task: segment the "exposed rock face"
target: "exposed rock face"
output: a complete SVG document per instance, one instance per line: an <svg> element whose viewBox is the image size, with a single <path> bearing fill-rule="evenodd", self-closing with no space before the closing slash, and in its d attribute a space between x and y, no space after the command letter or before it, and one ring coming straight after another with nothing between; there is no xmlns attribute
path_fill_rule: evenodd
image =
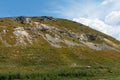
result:
<svg viewBox="0 0 120 80"><path fill-rule="evenodd" d="M47 39L49 43L53 45L57 45L55 47L59 48L63 47L59 45L59 43L63 43L69 46L81 46L81 45L75 42L69 40L63 39L61 39L57 34L56 37L52 37L51 35L47 34L46 35L46 41Z"/></svg>
<svg viewBox="0 0 120 80"><path fill-rule="evenodd" d="M57 48L61 48L61 45L60 47L59 43L64 41L60 40L62 39L52 37L52 36L48 34L44 35L46 36L46 40L53 46Z"/></svg>
<svg viewBox="0 0 120 80"><path fill-rule="evenodd" d="M107 43L112 45L113 46L117 48L119 48L119 46L111 41L105 38L104 39Z"/></svg>
<svg viewBox="0 0 120 80"><path fill-rule="evenodd" d="M55 38L48 34L45 35L48 41L52 43L57 44L61 42L64 42L60 39L55 37Z"/></svg>
<svg viewBox="0 0 120 80"><path fill-rule="evenodd" d="M29 34L29 33L26 32L23 27L19 27L15 28L13 33L16 35L17 43L14 45L26 45L27 44L26 41L27 39L28 43L32 43L33 42L29 39L31 38Z"/></svg>
<svg viewBox="0 0 120 80"><path fill-rule="evenodd" d="M78 33L71 31L73 30L66 29L66 28L64 29L53 26L47 25L40 22L43 21L53 20L55 18L44 16L40 18L37 18L41 21L39 22L31 21L33 20L29 17L25 17L21 16L22 17L15 17L10 19L14 20L19 23L24 25L25 24L30 25L26 27L18 26L20 27L16 26L12 26L11 29L11 31L15 37L16 43L12 45L10 44L5 40L4 40L2 36L0 38L1 42L6 46L8 47L17 46L24 46L30 44L32 44L34 40L40 39L41 37L45 40L52 46L57 48L61 48L64 47L61 43L65 45L70 47L73 46L85 46L95 50L106 50L104 49L113 50L119 51L116 49L119 49L119 45L118 45L113 42L109 40L104 38L103 36L90 32L86 33L87 32L76 32ZM9 30L9 27L3 26L1 26L2 30L2 31L0 35L8 35L7 34ZM101 43L94 43L91 41L96 41L99 40L103 40L103 42Z"/></svg>
<svg viewBox="0 0 120 80"><path fill-rule="evenodd" d="M97 44L89 42L81 42L92 49L97 50L108 50L106 49L110 50L114 50L116 48L111 48L113 47L106 45L108 44L102 43L104 44Z"/></svg>
<svg viewBox="0 0 120 80"><path fill-rule="evenodd" d="M65 44L69 45L70 46L81 46L81 45L72 41L66 40L64 40Z"/></svg>

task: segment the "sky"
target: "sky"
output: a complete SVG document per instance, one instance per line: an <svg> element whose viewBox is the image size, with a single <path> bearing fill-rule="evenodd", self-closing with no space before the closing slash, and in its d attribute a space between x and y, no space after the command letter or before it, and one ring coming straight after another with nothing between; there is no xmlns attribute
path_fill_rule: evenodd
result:
<svg viewBox="0 0 120 80"><path fill-rule="evenodd" d="M83 24L91 27L92 28L107 34L112 36L117 39L120 40L120 9L119 4L120 6L120 0L0 0L0 17L20 16L51 16L60 18L64 18L69 19L74 21L79 22Z"/></svg>

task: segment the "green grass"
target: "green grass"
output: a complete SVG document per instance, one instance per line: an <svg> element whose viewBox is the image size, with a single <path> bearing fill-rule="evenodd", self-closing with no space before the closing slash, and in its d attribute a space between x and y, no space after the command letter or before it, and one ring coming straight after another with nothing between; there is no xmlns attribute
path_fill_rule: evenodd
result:
<svg viewBox="0 0 120 80"><path fill-rule="evenodd" d="M27 30L28 33L34 37L33 40L32 44L29 44L25 46L17 46L7 47L3 46L2 42L0 40L0 80L97 80L101 79L110 80L120 80L120 53L116 51L112 50L106 50L96 51L84 46L75 46L67 47L67 45L61 43L59 44L65 47L61 48L57 48L53 47L45 40L40 36L35 34L38 33L47 34L51 34L54 38L55 34L56 34L60 36L60 38L66 39L74 42L79 43L79 40L60 33L55 31L51 31L53 32L39 30L37 31ZM87 33L91 33L99 35L101 35L106 38L109 39L117 44L119 44L120 42L111 37L90 28L89 27L69 20L63 19L53 18L55 19L45 21L41 21L41 17L33 17L32 20L38 22L42 23L59 28L66 31L69 30L76 33L83 33L81 32ZM28 24L21 24L14 20L9 18L3 18L5 19L0 19L0 29L1 37L5 40L10 44L12 45L16 43L15 35L11 32L15 31L10 27L13 26L22 26L27 28L28 27L35 27ZM95 41L91 41L91 42L96 43L100 43L104 41L99 39ZM8 33L4 34L2 33L4 29L8 30ZM13 38L10 37L13 36Z"/></svg>
<svg viewBox="0 0 120 80"><path fill-rule="evenodd" d="M118 52L110 50L99 51L95 51L90 49L86 47L77 47L65 48L57 49L53 47L49 47L50 45L45 41L41 39L40 40L40 41L35 42L34 45L27 46L25 47L10 47L8 48L4 47L0 47L0 79L3 80L17 80L15 79L22 80L97 80L103 78L101 79L110 80L119 80L120 69L119 65L120 61L120 55ZM73 65L76 64L75 66ZM90 69L89 67L90 65Z"/></svg>
<svg viewBox="0 0 120 80"><path fill-rule="evenodd" d="M85 67L62 67L64 68L60 68L52 70L51 70L44 72L37 71L33 72L29 71L31 72L23 72L19 71L13 72L3 72L1 73L0 71L0 80L98 80L100 79L111 80L115 79L113 80L118 80L120 79L119 77L120 73L116 71L112 72L108 67L89 67L91 68Z"/></svg>

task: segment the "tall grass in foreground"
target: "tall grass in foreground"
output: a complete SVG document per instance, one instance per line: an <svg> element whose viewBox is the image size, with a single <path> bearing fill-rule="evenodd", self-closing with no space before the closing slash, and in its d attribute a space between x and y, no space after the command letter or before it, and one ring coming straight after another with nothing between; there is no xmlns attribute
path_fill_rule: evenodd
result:
<svg viewBox="0 0 120 80"><path fill-rule="evenodd" d="M14 72L0 72L0 80L93 80L98 79L102 77L105 78L105 76L109 76L113 77L112 76L114 77L115 74L116 76L120 74L120 73L116 73L111 71L110 70L109 68L101 67L92 67L94 68L86 67L72 67L70 68L66 68L58 69L53 71L52 69L52 71L44 72L41 73L40 71L36 72L18 72L20 71L16 72L18 71Z"/></svg>

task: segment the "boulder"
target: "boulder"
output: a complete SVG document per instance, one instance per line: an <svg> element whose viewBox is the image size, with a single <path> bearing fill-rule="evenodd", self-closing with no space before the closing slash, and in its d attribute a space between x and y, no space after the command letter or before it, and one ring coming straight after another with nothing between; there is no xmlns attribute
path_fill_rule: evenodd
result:
<svg viewBox="0 0 120 80"><path fill-rule="evenodd" d="M13 19L18 22L22 24L29 23L31 22L31 19L27 17L21 16L19 17L14 17Z"/></svg>
<svg viewBox="0 0 120 80"><path fill-rule="evenodd" d="M52 17L46 16L42 16L41 18L40 16L40 21L45 21L52 20L54 18Z"/></svg>

